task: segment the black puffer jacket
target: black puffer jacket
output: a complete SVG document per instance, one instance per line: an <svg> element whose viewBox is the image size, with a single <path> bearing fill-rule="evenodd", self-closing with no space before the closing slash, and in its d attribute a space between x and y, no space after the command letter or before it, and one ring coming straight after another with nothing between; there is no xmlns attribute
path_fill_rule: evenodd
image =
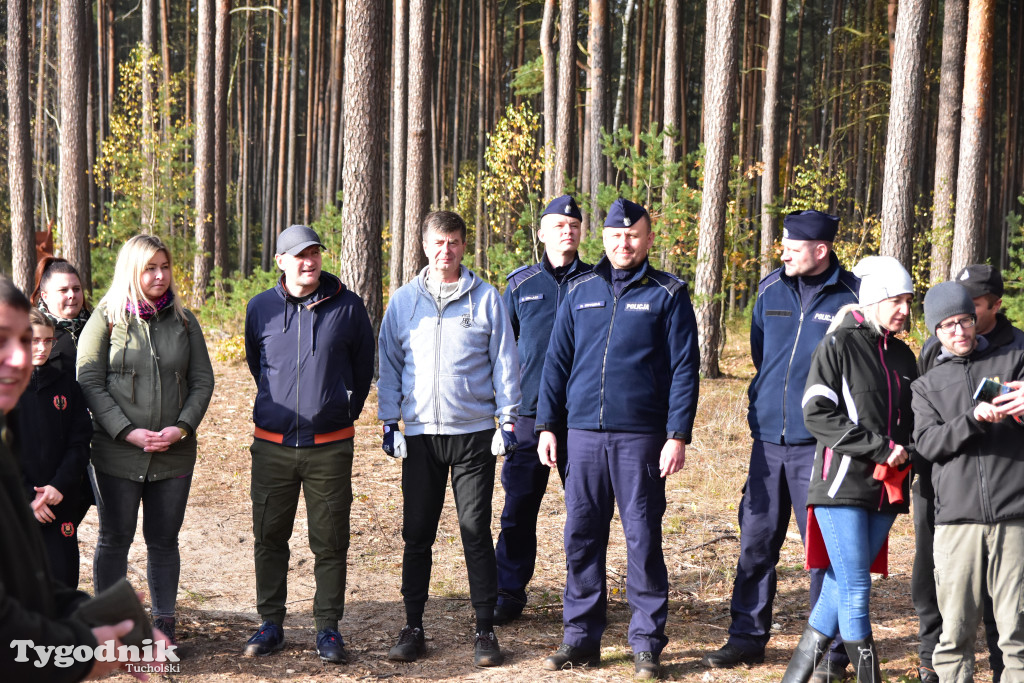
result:
<svg viewBox="0 0 1024 683"><path fill-rule="evenodd" d="M988 523L1024 518L1024 451L1021 447L1024 429L1009 417L996 423L978 422L972 412L976 404L972 397L981 379L987 377L1004 382L1024 379L1024 351L982 344L964 358L940 353L934 367L913 384L913 406L915 417L914 439L918 453L933 464L931 481L935 492L935 524Z"/></svg>
<svg viewBox="0 0 1024 683"><path fill-rule="evenodd" d="M895 443L909 447L913 426L910 385L917 378L916 359L908 347L889 333L879 334L856 311L845 314L838 329L825 336L814 352L803 400L805 426L818 441L808 494L808 506L842 505L905 513L909 510L909 476L902 481L903 503L891 503L881 482L872 477L876 464L885 464Z"/></svg>

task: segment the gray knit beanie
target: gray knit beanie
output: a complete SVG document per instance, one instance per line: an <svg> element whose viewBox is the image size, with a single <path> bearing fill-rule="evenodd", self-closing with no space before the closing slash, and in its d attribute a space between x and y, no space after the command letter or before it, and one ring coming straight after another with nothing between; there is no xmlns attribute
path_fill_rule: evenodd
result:
<svg viewBox="0 0 1024 683"><path fill-rule="evenodd" d="M961 285L954 281L947 281L936 285L930 288L924 297L924 310L926 324L930 332L934 333L938 325L948 318L955 316L968 314L973 316L975 312L975 307L968 291Z"/></svg>

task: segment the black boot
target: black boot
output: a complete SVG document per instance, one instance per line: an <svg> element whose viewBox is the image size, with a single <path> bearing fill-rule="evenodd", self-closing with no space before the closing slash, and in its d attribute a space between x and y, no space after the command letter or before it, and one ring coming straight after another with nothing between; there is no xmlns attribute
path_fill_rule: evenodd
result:
<svg viewBox="0 0 1024 683"><path fill-rule="evenodd" d="M863 640L855 641L845 640L845 647L855 671L857 683L882 683L882 678L880 670L880 663L877 651L871 634Z"/></svg>
<svg viewBox="0 0 1024 683"><path fill-rule="evenodd" d="M785 673L782 679L782 683L807 683L810 678L815 667L825 653L832 638L817 631L811 626L807 625L795 650Z"/></svg>

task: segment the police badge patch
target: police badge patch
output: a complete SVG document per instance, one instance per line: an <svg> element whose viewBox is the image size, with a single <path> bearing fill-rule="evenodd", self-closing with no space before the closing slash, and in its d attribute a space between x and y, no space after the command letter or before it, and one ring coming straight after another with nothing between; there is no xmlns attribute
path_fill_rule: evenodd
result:
<svg viewBox="0 0 1024 683"><path fill-rule="evenodd" d="M471 320L470 315L467 313L462 315L460 322L460 325L465 328L469 328L471 325Z"/></svg>
<svg viewBox="0 0 1024 683"><path fill-rule="evenodd" d="M64 536L69 538L73 536L75 532L74 525L72 522L65 522L61 524L61 532Z"/></svg>

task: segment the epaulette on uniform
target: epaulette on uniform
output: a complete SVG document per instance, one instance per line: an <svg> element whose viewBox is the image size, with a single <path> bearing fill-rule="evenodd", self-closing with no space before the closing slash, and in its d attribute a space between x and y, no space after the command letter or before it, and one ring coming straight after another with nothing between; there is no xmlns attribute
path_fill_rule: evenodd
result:
<svg viewBox="0 0 1024 683"><path fill-rule="evenodd" d="M541 268L541 264L536 263L522 266L509 273L506 278L509 286L514 289L519 286L522 282Z"/></svg>
<svg viewBox="0 0 1024 683"><path fill-rule="evenodd" d="M670 295L674 295L681 289L686 288L687 284L684 280L670 273L652 268L647 272L649 273L645 276L668 291Z"/></svg>
<svg viewBox="0 0 1024 683"><path fill-rule="evenodd" d="M599 277L595 269L586 272L580 273L572 277L568 282L568 288L570 292L581 284L594 277Z"/></svg>

